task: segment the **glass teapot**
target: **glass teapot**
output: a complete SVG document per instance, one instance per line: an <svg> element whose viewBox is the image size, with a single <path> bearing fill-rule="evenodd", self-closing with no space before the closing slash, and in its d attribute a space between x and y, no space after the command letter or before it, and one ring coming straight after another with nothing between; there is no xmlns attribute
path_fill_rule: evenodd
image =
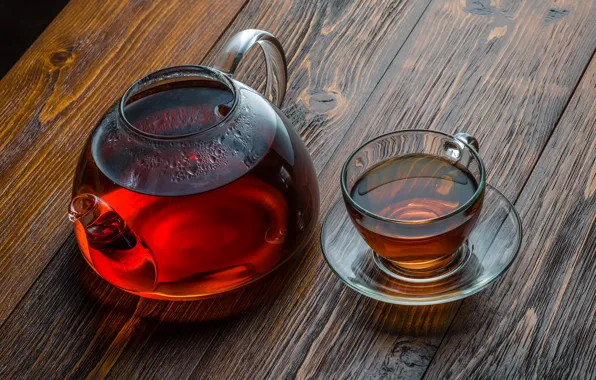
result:
<svg viewBox="0 0 596 380"><path fill-rule="evenodd" d="M280 43L269 33L257 30L245 30L234 36L226 45L215 68L200 66L171 67L154 72L135 82L124 94L120 101L109 109L89 137L77 165L69 214L81 252L88 263L101 277L119 288L144 297L174 300L200 299L243 286L271 272L301 248L314 230L319 210L319 193L315 171L305 146L279 108L286 90L286 59ZM272 99L273 104L253 89L233 79L232 75L245 53L257 43L266 57L267 73L266 95Z"/></svg>

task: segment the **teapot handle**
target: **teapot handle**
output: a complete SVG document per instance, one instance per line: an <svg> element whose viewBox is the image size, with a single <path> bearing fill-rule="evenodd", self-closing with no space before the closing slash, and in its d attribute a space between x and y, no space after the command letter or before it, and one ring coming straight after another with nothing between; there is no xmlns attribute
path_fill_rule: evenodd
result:
<svg viewBox="0 0 596 380"><path fill-rule="evenodd" d="M272 35L265 31L254 29L248 29L238 33L231 38L224 47L222 52L217 59L215 67L227 74L232 76L243 57L246 53L255 43L259 44L263 51L265 56L267 69L267 80L265 94L277 107L280 107L286 92L287 80L287 65L285 55L282 47L278 40Z"/></svg>

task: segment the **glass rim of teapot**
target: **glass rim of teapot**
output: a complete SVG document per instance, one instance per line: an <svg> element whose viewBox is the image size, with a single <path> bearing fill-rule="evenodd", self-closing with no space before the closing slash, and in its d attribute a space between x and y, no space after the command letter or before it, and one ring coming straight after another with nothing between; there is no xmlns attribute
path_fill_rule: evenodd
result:
<svg viewBox="0 0 596 380"><path fill-rule="evenodd" d="M201 65L181 65L177 66L172 66L160 69L147 74L137 80L129 86L120 99L118 103L118 115L123 124L131 131L143 137L158 140L179 140L199 135L211 130L225 123L235 112L237 104L237 89L230 77L219 70L214 68ZM193 77L199 77L214 80L226 85L233 95L233 103L229 111L223 118L207 128L180 135L161 135L146 132L134 126L127 118L125 114L125 108L130 100L137 94L143 91L159 85L186 80Z"/></svg>
<svg viewBox="0 0 596 380"><path fill-rule="evenodd" d="M371 218L384 222L407 225L421 225L428 224L447 219L455 215L459 214L473 206L483 193L486 186L486 175L484 162L475 148L467 142L459 139L450 134L439 131L427 129L408 129L383 134L367 141L354 150L346 160L341 171L341 189L344 200L347 202L359 212ZM353 158L365 147L377 141L382 140L388 137L407 133L418 133L435 134L450 138L470 151L479 164L480 170L480 179L477 189L470 199L454 210L446 214L435 218L418 220L404 220L389 218L372 212L359 205L351 196L348 190L346 180L348 167Z"/></svg>

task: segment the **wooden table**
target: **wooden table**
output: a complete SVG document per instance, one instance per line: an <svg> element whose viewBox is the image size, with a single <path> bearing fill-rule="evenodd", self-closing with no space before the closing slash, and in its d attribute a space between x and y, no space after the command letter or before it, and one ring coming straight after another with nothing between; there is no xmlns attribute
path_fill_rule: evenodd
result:
<svg viewBox="0 0 596 380"><path fill-rule="evenodd" d="M293 0L147 1L119 0L73 0L0 83L0 378L114 377L197 378L376 378L596 378L596 362L596 7L595 1L379 0L297 1ZM436 306L415 307L395 306L370 300L348 289L327 269L316 238L304 253L265 280L222 299L174 304L141 299L110 286L91 271L79 255L66 214L73 169L85 139L106 109L134 79L161 67L186 63L212 63L223 44L237 31L255 27L273 32L285 47L289 64L289 88L283 109L307 143L319 176L324 214L339 196L338 175L346 155L365 140L385 132L409 128L430 128L448 132L467 131L480 139L490 181L515 203L523 221L525 237L520 255L508 272L490 288L465 300ZM245 65L242 80L257 87L263 81L259 63Z"/></svg>

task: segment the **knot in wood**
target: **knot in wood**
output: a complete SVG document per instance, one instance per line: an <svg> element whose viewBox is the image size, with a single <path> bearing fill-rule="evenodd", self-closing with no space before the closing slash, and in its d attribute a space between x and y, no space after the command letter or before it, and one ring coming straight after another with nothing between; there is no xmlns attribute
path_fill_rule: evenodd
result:
<svg viewBox="0 0 596 380"><path fill-rule="evenodd" d="M312 113L319 114L326 114L333 110L337 108L340 103L343 103L341 94L334 91L315 90L310 93L308 99L309 109Z"/></svg>
<svg viewBox="0 0 596 380"><path fill-rule="evenodd" d="M61 50L59 51L53 52L50 56L49 60L50 64L57 68L63 67L64 66L68 64L74 59L74 54L69 51L65 50Z"/></svg>

